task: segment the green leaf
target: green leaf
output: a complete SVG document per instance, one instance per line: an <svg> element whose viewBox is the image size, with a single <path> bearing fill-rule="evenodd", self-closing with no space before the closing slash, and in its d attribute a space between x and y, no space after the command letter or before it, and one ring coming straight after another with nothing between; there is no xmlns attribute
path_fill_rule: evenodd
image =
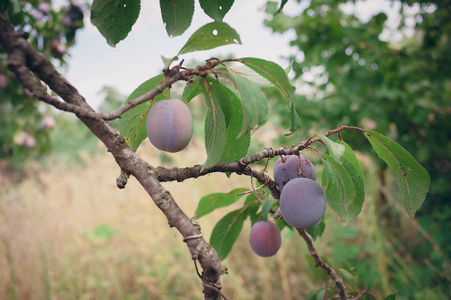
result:
<svg viewBox="0 0 451 300"><path fill-rule="evenodd" d="M207 102L206 103L209 108L206 117L205 126L207 157L207 161L204 165L204 169L219 162L230 162L238 160L246 155L250 145L250 132L239 137L240 132L243 120L243 111L240 99L229 89L218 81L207 76L200 84ZM213 118L220 118L223 114L224 122L223 126L221 119L215 124ZM224 134L223 127L224 125L226 129ZM217 114L211 113L217 110Z"/></svg>
<svg viewBox="0 0 451 300"><path fill-rule="evenodd" d="M290 63L286 68L285 66L284 71L288 74L292 71L294 63L294 62L293 58L290 62Z"/></svg>
<svg viewBox="0 0 451 300"><path fill-rule="evenodd" d="M396 292L393 293L385 297L384 300L396 300L397 294Z"/></svg>
<svg viewBox="0 0 451 300"><path fill-rule="evenodd" d="M226 131L226 126L223 112L219 105L213 109L209 109L207 112L207 115L205 123L205 143L207 155L207 159L203 165L203 168L207 168L213 166L221 160L225 145Z"/></svg>
<svg viewBox="0 0 451 300"><path fill-rule="evenodd" d="M305 257L306 260L310 269L313 273L314 274L314 278L312 278L314 281L315 282L318 280L324 281L324 280L328 279L328 276L326 272L321 268L316 266L315 260L310 254L306 254ZM323 259L325 258L323 257L322 257Z"/></svg>
<svg viewBox="0 0 451 300"><path fill-rule="evenodd" d="M258 73L256 72L252 69L243 64L232 64L234 65L229 65L229 69L233 72L249 80L258 85L261 89L265 89L274 87L274 85L265 78ZM220 69L221 68L216 68L216 70L221 71L221 70L226 71L228 72L226 68Z"/></svg>
<svg viewBox="0 0 451 300"><path fill-rule="evenodd" d="M257 200L256 196L254 194L250 194L246 199L244 203L244 206L248 208L246 208L247 217L248 215L251 221L251 225L255 224L256 222L260 220L260 214L257 214L258 209L260 208L260 204Z"/></svg>
<svg viewBox="0 0 451 300"><path fill-rule="evenodd" d="M324 295L325 293L325 289L326 288L322 287L309 293L304 299L305 300L321 300L325 299Z"/></svg>
<svg viewBox="0 0 451 300"><path fill-rule="evenodd" d="M140 8L140 0L94 0L91 7L91 21L92 23L106 39L108 44L113 47L127 36L139 16Z"/></svg>
<svg viewBox="0 0 451 300"><path fill-rule="evenodd" d="M350 147L350 146L343 141L341 141L345 148L343 159L343 165L347 171L350 176L356 192L355 195L355 199L350 205L349 210L351 214L357 216L361 211L363 204L365 196L364 175L363 171L359 162L355 154Z"/></svg>
<svg viewBox="0 0 451 300"><path fill-rule="evenodd" d="M352 149L345 141L341 140L340 142L345 148L343 156L343 159L347 160L354 168L357 172L357 176L362 179L362 183L364 183L364 174L361 166L360 163Z"/></svg>
<svg viewBox="0 0 451 300"><path fill-rule="evenodd" d="M390 168L400 190L403 203L406 210L411 217L414 217L416 212L421 206L426 196L430 186L430 177L427 171L416 161L414 157L399 145L390 139L374 131L365 131L365 135L375 150L378 156L386 162Z"/></svg>
<svg viewBox="0 0 451 300"><path fill-rule="evenodd" d="M227 256L231 250L242 229L243 224L247 216L245 207L240 209L236 210L229 213L218 222L214 228L211 234L210 243L217 253L220 260L224 260Z"/></svg>
<svg viewBox="0 0 451 300"><path fill-rule="evenodd" d="M206 215L218 208L228 206L234 203L243 196L238 194L244 192L248 189L242 188L238 188L226 193L213 193L205 196L200 199L197 209L196 208L195 218L198 219L205 215Z"/></svg>
<svg viewBox="0 0 451 300"><path fill-rule="evenodd" d="M230 120L227 126L226 137L223 154L220 162L224 163L229 162L236 161L246 156L249 148L251 139L250 132L240 136L243 120L243 111L242 104L239 98L231 91L228 88L224 87L229 95L231 102Z"/></svg>
<svg viewBox="0 0 451 300"><path fill-rule="evenodd" d="M221 21L230 9L232 6L234 2L234 0L199 0L200 5L201 7L207 15L216 21Z"/></svg>
<svg viewBox="0 0 451 300"><path fill-rule="evenodd" d="M153 104L163 99L168 99L168 91L167 89L160 94L153 99L155 100L142 103L125 112L119 120L119 131L133 151L136 151L139 146L142 142L147 137L146 126L147 114ZM128 98L127 101L134 99L150 91L159 86L164 78L163 73L148 80L135 89Z"/></svg>
<svg viewBox="0 0 451 300"><path fill-rule="evenodd" d="M205 121L205 143L207 154L207 159L202 168L207 168L214 165L220 161L223 155L226 138L227 124L231 117L230 113L231 109L231 101L227 92L223 89L221 84L215 80L208 78L203 79L201 87L205 98L205 102L208 108L208 109ZM226 112L223 111L223 107L226 108Z"/></svg>
<svg viewBox="0 0 451 300"><path fill-rule="evenodd" d="M325 228L325 217L324 215L320 221L319 221L314 225L306 229L307 233L311 236L313 240L315 240L320 237L321 237L324 232Z"/></svg>
<svg viewBox="0 0 451 300"><path fill-rule="evenodd" d="M186 43L179 52L178 55L182 54L196 51L212 49L221 46L229 44L241 44L240 38L237 32L227 24L219 21L214 21L216 22L209 23L203 26L191 35L191 36Z"/></svg>
<svg viewBox="0 0 451 300"><path fill-rule="evenodd" d="M262 212L261 210L262 219L265 221L269 220L268 219L268 215L272 207L277 201L276 199L271 196L268 196L265 200L262 206Z"/></svg>
<svg viewBox="0 0 451 300"><path fill-rule="evenodd" d="M280 231L281 231L285 228L289 228L287 229L293 230L294 228L288 224L286 222L283 218L281 219L277 221L276 220L276 225L277 225Z"/></svg>
<svg viewBox="0 0 451 300"><path fill-rule="evenodd" d="M291 134L300 129L301 129L301 120L295 108L294 103L294 102L291 103L290 114L290 119L291 123L290 128L290 133L288 134Z"/></svg>
<svg viewBox="0 0 451 300"><path fill-rule="evenodd" d="M244 118L240 134L240 136L245 134L258 127L266 123L268 119L269 115L269 109L266 97L265 95L258 85L242 76L232 73L231 72L232 79L237 89L244 107Z"/></svg>
<svg viewBox="0 0 451 300"><path fill-rule="evenodd" d="M328 138L320 134L314 134L317 136L321 138L321 139L327 147L330 154L336 161L341 162L343 161L343 157L345 150L345 146L339 143L334 142Z"/></svg>
<svg viewBox="0 0 451 300"><path fill-rule="evenodd" d="M175 61L178 60L178 56L175 56L171 58L167 58L163 56L160 57L162 58L164 65L164 69L169 69L171 64Z"/></svg>
<svg viewBox="0 0 451 300"><path fill-rule="evenodd" d="M192 82L186 85L183 91L182 98L181 100L187 103L193 99L193 98L202 93L201 82L201 81L198 76L193 82Z"/></svg>
<svg viewBox="0 0 451 300"><path fill-rule="evenodd" d="M288 1L289 0L282 0L279 8L275 14L277 14L281 12L282 12L283 9L285 5Z"/></svg>
<svg viewBox="0 0 451 300"><path fill-rule="evenodd" d="M181 35L191 24L192 19L194 11L194 0L160 0L160 6L163 22L165 25L167 32L170 37Z"/></svg>
<svg viewBox="0 0 451 300"><path fill-rule="evenodd" d="M343 279L345 283L346 283L352 287L353 289L358 290L357 284L355 278L353 274L352 274L348 271L346 269L340 268L339 271L339 273Z"/></svg>
<svg viewBox="0 0 451 300"><path fill-rule="evenodd" d="M261 59L248 57L239 59L239 61L247 66L262 76L274 85L279 91L285 100L288 105L291 105L294 94L295 88L291 84L289 79L285 71L277 64L273 62Z"/></svg>
<svg viewBox="0 0 451 300"><path fill-rule="evenodd" d="M356 196L355 188L351 177L344 166L329 155L321 153L321 157L324 164L324 170L322 176L322 182L324 186L327 201L333 210L338 213L344 226L350 223L355 216L358 215L353 209Z"/></svg>

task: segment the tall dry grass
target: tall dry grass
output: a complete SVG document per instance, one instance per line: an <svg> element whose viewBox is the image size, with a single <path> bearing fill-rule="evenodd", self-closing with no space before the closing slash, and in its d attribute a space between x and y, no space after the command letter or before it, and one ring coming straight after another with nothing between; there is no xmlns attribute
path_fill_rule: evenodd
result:
<svg viewBox="0 0 451 300"><path fill-rule="evenodd" d="M44 169L35 169L32 176L16 186L9 186L2 191L0 201L0 299L202 299L202 288L188 250L177 231L168 227L166 219L135 179L131 178L124 190L119 190L115 184L119 169L110 155L106 151L85 158L83 165L69 167L61 164L50 164ZM229 274L223 277L224 293L230 299L299 299L313 288L307 264L303 258L307 252L300 238L291 238L292 233L284 232L283 248L275 257L261 258L253 254L247 242L250 225L248 220L234 248L224 263L228 268ZM179 204L189 216L193 216L199 200L202 196L214 192L226 192L238 187L250 187L250 178L234 175L229 180L224 174L212 174L195 180L187 180L182 183L165 183ZM188 150L171 156L172 160L168 165L187 166L204 161L204 151L195 142ZM199 220L207 241L216 222L233 208L223 208ZM158 152L145 142L138 154L154 165L160 163ZM107 231L106 235L96 236L96 231L103 229Z"/></svg>
<svg viewBox="0 0 451 300"><path fill-rule="evenodd" d="M166 219L135 179L131 178L124 190L119 190L114 182L120 171L111 155L103 149L97 153L83 156L83 165L57 163L37 164L30 169L29 176L21 184L0 187L0 273L0 300L8 299L202 299L201 286L188 250L177 231L168 227ZM326 229L322 238L315 242L320 255L327 257L331 265L339 272L340 267L359 266L357 285L361 289L369 282L369 289L380 298L391 293L395 281L417 292L419 296L402 296L398 299L435 299L422 296L427 292L445 297L443 292L429 289L421 280L421 274L412 263L415 258L408 252L410 244L402 245L402 240L386 235L380 217L381 204L376 196L381 188L375 184L377 180L373 161L367 157L358 155L365 173L367 194L362 212L347 228L341 228L337 215L328 208L326 215ZM282 249L272 258L261 258L254 254L247 243L251 223L247 220L242 232L231 252L223 264L228 267L228 274L223 276L224 294L230 299L303 299L311 291L325 285L311 270L306 259L307 251L304 241L291 231L283 230ZM215 192L227 192L238 187L251 188L250 177L233 175L229 179L223 174L212 174L196 179L189 179L182 183L164 183L186 214L193 217L200 197ZM201 163L206 160L203 144L194 139L187 149L177 154L163 155L146 141L137 153L151 164L183 167ZM244 198L232 207L223 208L201 218L199 222L208 241L214 225L227 213L243 203ZM402 232L415 245L426 241L413 221L400 212L396 218L402 226ZM266 130L264 135L257 138L266 145L271 137ZM396 203L387 203L392 210Z"/></svg>
<svg viewBox="0 0 451 300"><path fill-rule="evenodd" d="M125 189L119 190L114 183L120 171L111 155L103 149L97 153L83 156L83 165L57 163L37 164L31 167L30 176L18 185L4 186L0 194L0 300L8 299L202 299L202 287L187 248L177 231L168 227L167 220L134 178L130 179ZM224 294L230 299L304 299L309 292L326 284L308 267L306 245L293 231L284 230L281 250L274 257L262 258L253 253L248 243L250 222L246 221L242 232L228 257L222 262L228 269L228 274L223 276ZM367 195L362 213L346 228L341 228L337 215L328 208L326 215L326 229L322 238L315 242L320 255L325 256L336 271L350 263L359 266L360 279L356 282L361 289L369 282L369 288L379 297L388 295L393 287L389 270L394 264L395 250L387 252L387 239L381 233L376 198L378 186L368 184L366 188ZM200 197L215 192L227 192L238 187L251 188L250 177L233 175L229 179L223 174L211 174L196 179L164 184L188 216L193 217ZM146 141L139 149L138 155L153 165L177 166L182 167L201 163L206 159L203 144L194 139L187 149L177 154L163 155ZM214 225L227 213L243 204L244 197L231 207L222 208L198 220L208 241ZM371 159L359 156L369 182L375 182ZM411 270L405 267L402 273L408 278Z"/></svg>

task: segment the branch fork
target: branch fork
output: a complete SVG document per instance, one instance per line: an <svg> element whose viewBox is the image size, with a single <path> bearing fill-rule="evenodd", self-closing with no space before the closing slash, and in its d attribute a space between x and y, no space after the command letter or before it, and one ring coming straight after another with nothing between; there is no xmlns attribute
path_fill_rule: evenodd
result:
<svg viewBox="0 0 451 300"><path fill-rule="evenodd" d="M200 165L184 168L173 168L153 167L138 157L126 144L123 137L105 121L118 118L125 112L142 103L153 99L174 83L180 81L192 82L193 76L201 76L213 70L217 65L240 60L234 59L221 60L214 58L206 61L205 65L192 69L182 67L183 61L171 69L164 70L165 77L158 87L141 96L129 101L115 111L107 113L96 113L73 86L38 52L16 31L5 17L0 14L0 43L8 53L7 65L11 72L15 74L21 84L32 91L37 98L61 110L74 113L105 145L122 170L116 181L118 188L124 188L130 175L134 175L158 207L167 217L169 225L176 228L181 234L190 251L198 273L196 260L203 267L201 278L204 289L205 299L227 299L221 292L222 286L220 280L221 276L227 273L227 269L220 262L217 254L205 240L198 224L194 224L190 218L183 212L171 195L160 183L167 181L182 181L189 178L195 178L215 172L229 172L251 176L270 189L273 197L278 200L281 195L274 182L266 172L252 169L249 165L264 159L268 160L276 156L295 154L308 147L313 143L320 141L320 137L315 137L290 148L282 147L277 149L265 148L260 152L234 162L226 163L219 163L212 167L203 169ZM324 269L335 282L341 299L346 299L347 295L343 281L330 266L325 263L316 252L311 239L304 230L297 230L306 243L317 265ZM343 126L334 130L330 130L323 135L327 136L345 130L365 131L357 127ZM48 94L44 82L50 89L60 96L62 100Z"/></svg>

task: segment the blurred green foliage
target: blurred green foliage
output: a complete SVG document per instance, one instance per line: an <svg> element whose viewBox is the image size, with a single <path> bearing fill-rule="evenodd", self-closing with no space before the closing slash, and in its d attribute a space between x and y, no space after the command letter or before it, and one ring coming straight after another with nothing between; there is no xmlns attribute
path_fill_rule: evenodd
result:
<svg viewBox="0 0 451 300"><path fill-rule="evenodd" d="M50 134L55 122L52 116L52 112L47 105L33 98L32 93L24 88L7 69L6 63L7 55L5 49L0 45L0 159L6 159L9 168L21 169L27 161L41 157L51 149ZM35 0L31 1L7 0L0 3L0 13L8 18L17 31L23 32L31 44L42 53L55 65L61 67L65 65L68 53L68 49L74 45L77 30L83 27L84 6L76 1L65 1L56 3Z"/></svg>
<svg viewBox="0 0 451 300"><path fill-rule="evenodd" d="M428 289L419 291L393 278L397 289L409 297L421 299L420 294L450 297L448 277L440 272L448 273L449 263L447 258L451 256L451 243L447 237L450 228L451 210L449 203L451 175L451 57L449 53L451 46L451 5L446 1L387 1L382 13L376 10L366 19L361 10L366 1L298 1L298 14L294 14L286 8L278 14L278 2L268 2L267 8L268 16L264 23L275 32L295 31L295 38L291 40L291 45L299 50L295 55L286 58L291 62L297 89L296 109L302 120L302 132L320 132L343 125L353 125L377 131L397 141L425 167L431 176L431 189L427 199L416 216L422 227L431 234L435 242L409 241L399 236L399 243L409 245L409 267ZM398 215L391 206L388 211L379 211L381 217L385 217L388 231L396 236L406 228L399 227ZM352 145L359 145L359 149L370 151L369 145L360 145L353 134L346 134L344 139ZM399 18L399 24L390 27L386 11ZM443 251L439 258L431 253L437 245ZM381 178L379 184L386 186L384 171L380 165ZM281 137L280 141L289 145L294 138ZM396 277L396 266L392 266L392 276ZM381 193L381 200L387 198ZM280 117L280 122L288 122Z"/></svg>

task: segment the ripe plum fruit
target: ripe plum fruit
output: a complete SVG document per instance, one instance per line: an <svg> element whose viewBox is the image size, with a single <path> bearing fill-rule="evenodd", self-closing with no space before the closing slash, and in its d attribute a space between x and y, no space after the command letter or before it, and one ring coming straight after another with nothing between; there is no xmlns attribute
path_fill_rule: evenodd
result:
<svg viewBox="0 0 451 300"><path fill-rule="evenodd" d="M274 169L274 179L276 184L280 191L281 191L288 182L292 179L300 177L310 179L314 181L316 180L316 172L314 167L312 163L307 158L300 154L301 167L300 171L299 164L299 160L297 155L289 155L287 156L283 156L283 159L279 158L276 162ZM302 172L301 177L299 174L301 170Z"/></svg>
<svg viewBox="0 0 451 300"><path fill-rule="evenodd" d="M249 240L251 247L256 254L263 257L268 257L273 255L277 253L280 248L281 244L281 236L280 231L276 224L272 222L268 221L257 221L252 227L250 233Z"/></svg>
<svg viewBox="0 0 451 300"><path fill-rule="evenodd" d="M165 99L154 104L148 113L146 127L148 137L151 143L158 149L169 152L176 152L180 151L186 147L190 141L193 133L193 120L191 112L188 106L183 101L176 99Z"/></svg>
<svg viewBox="0 0 451 300"><path fill-rule="evenodd" d="M318 222L323 216L325 212L327 204L324 192L320 185L314 181L306 178L296 178L289 181L285 186L280 195L280 212L285 221L290 225L296 228L300 228L304 229L312 226Z"/></svg>

